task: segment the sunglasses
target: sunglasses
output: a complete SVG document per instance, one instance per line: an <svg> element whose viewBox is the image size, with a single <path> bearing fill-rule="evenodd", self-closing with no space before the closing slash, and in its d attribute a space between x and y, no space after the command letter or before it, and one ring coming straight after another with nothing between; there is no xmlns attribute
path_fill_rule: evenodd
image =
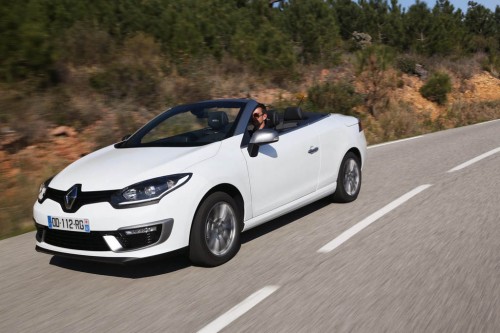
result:
<svg viewBox="0 0 500 333"><path fill-rule="evenodd" d="M254 118L258 118L264 115L262 112L262 114L254 113L253 116Z"/></svg>

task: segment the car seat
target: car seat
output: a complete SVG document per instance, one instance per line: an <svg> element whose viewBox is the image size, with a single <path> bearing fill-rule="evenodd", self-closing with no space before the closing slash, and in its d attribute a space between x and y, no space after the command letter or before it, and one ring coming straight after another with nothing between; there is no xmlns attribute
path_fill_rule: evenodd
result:
<svg viewBox="0 0 500 333"><path fill-rule="evenodd" d="M300 121L306 119L300 107L287 107L284 112L283 121L283 123L281 127L280 125L280 129L286 129L293 128L298 126Z"/></svg>
<svg viewBox="0 0 500 333"><path fill-rule="evenodd" d="M267 110L267 117L266 121L268 129L269 128L276 128L280 123L280 116L277 111L273 110L269 110L268 112Z"/></svg>
<svg viewBox="0 0 500 333"><path fill-rule="evenodd" d="M222 111L216 111L208 113L208 126L215 131L220 131L224 129L229 122L228 117L226 113Z"/></svg>

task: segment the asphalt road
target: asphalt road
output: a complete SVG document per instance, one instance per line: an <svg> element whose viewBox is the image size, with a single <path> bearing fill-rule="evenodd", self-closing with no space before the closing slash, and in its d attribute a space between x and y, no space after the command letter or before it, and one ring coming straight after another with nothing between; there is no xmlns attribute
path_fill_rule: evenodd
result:
<svg viewBox="0 0 500 333"><path fill-rule="evenodd" d="M222 266L210 269L191 266L183 257L127 267L72 261L34 252L34 232L0 241L0 332L198 332L383 332L500 332L500 120L428 135L386 145L370 147L360 197L351 204L331 204L325 199L245 233L241 250L233 260ZM450 170L488 152L487 156L456 171ZM319 251L334 240L344 239L332 251Z"/></svg>

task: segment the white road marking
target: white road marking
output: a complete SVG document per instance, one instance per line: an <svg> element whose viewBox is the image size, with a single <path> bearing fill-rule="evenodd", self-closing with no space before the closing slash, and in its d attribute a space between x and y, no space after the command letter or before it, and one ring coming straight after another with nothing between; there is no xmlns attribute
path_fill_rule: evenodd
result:
<svg viewBox="0 0 500 333"><path fill-rule="evenodd" d="M471 126L481 125L490 123L500 121L500 119L496 119L492 120L483 122L470 125Z"/></svg>
<svg viewBox="0 0 500 333"><path fill-rule="evenodd" d="M422 185L405 194L382 208L355 225L341 234L330 242L322 247L316 252L322 253L326 253L330 252L345 242L359 232L386 214L390 212L413 197L433 185L429 184L425 184L427 185Z"/></svg>
<svg viewBox="0 0 500 333"><path fill-rule="evenodd" d="M398 143L406 141L412 140L423 137L423 135L419 135L419 136L412 137L399 140L392 141L378 144L369 146L368 145L367 149L375 148L379 147L396 143Z"/></svg>
<svg viewBox="0 0 500 333"><path fill-rule="evenodd" d="M213 333L218 332L224 328L232 322L244 314L256 305L276 291L280 286L267 286L254 293L222 315L200 330L199 329L198 333Z"/></svg>
<svg viewBox="0 0 500 333"><path fill-rule="evenodd" d="M497 148L492 150L488 152L478 156L472 159L453 168L449 170L448 171L448 172L452 172L460 170L469 166L479 161L496 153L500 152L500 147Z"/></svg>
<svg viewBox="0 0 500 333"><path fill-rule="evenodd" d="M438 132L432 132L422 135L420 135L413 137L403 139L392 141L382 143L368 146L367 149L376 148L387 145L403 142L423 137L427 135L433 134ZM474 126L477 126L495 122L500 121L500 119L495 119L493 120L487 121L474 124L465 126L462 127Z"/></svg>

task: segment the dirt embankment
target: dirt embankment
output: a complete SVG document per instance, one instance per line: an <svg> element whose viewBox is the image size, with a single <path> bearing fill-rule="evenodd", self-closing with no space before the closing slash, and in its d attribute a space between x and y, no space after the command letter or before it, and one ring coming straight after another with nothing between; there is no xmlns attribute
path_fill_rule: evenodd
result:
<svg viewBox="0 0 500 333"><path fill-rule="evenodd" d="M470 79L465 81L470 85L471 89L464 91L463 98L472 101L481 101L496 100L500 100L500 79L496 78L492 76L489 73L485 72L474 76Z"/></svg>
<svg viewBox="0 0 500 333"><path fill-rule="evenodd" d="M495 101L500 100L500 79L493 77L489 72L483 72L473 76L469 79L463 80L454 79L452 92L448 97L448 105L440 106L422 97L419 91L424 84L422 80L414 76L403 75L403 80L404 84L402 88L397 89L394 93L394 97L406 102L413 106L416 111L425 111L431 114L432 118L436 117L448 107L446 106L456 102L470 103L488 101Z"/></svg>
<svg viewBox="0 0 500 333"><path fill-rule="evenodd" d="M47 140L40 144L28 146L20 150L16 151L18 146L23 139L17 133L9 133L4 135L1 142L0 159L0 172L4 178L11 179L18 176L27 160L30 160L30 164L36 167L34 171L42 169L46 165L55 161L60 161L61 164L71 162L88 153L92 150L93 145L85 141L73 128L65 126L59 126L48 131Z"/></svg>

